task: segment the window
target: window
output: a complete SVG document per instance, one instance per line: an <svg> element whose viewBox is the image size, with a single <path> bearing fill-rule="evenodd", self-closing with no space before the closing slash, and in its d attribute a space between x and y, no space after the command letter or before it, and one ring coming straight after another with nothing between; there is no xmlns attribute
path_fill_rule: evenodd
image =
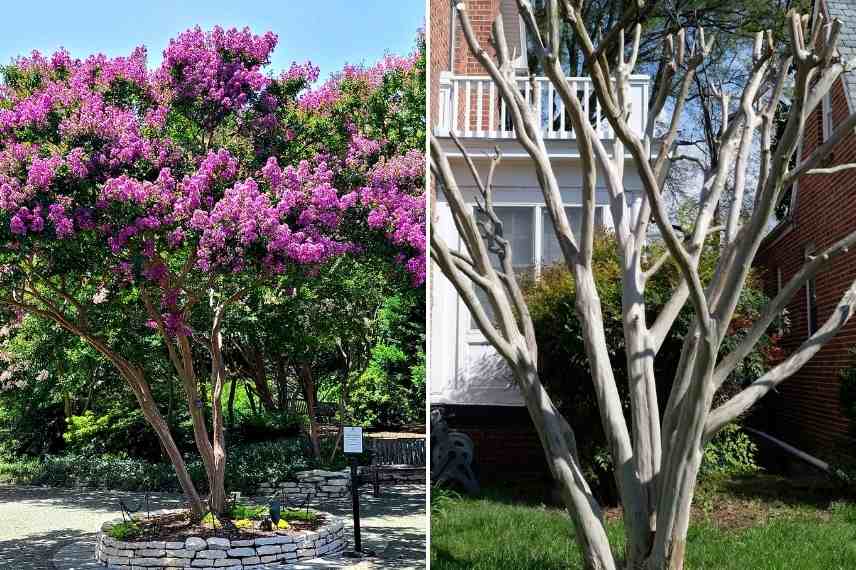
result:
<svg viewBox="0 0 856 570"><path fill-rule="evenodd" d="M829 91L822 97L822 141L826 141L831 135L833 130L831 97Z"/></svg>
<svg viewBox="0 0 856 570"><path fill-rule="evenodd" d="M546 208L541 208L542 216L542 251L540 257L540 267L546 266L563 261L562 252L549 213ZM575 237L579 238L582 222L582 207L566 207L565 210L570 225ZM603 227L603 208L599 207L595 209L595 223L596 227Z"/></svg>
<svg viewBox="0 0 856 570"><path fill-rule="evenodd" d="M516 273L530 271L535 264L535 249L533 212L531 207L496 207L495 211L502 224L504 238L510 241L512 252L512 264ZM492 254L491 259L495 268L500 268L500 262L498 256ZM479 216L480 221L484 219L480 214Z"/></svg>
<svg viewBox="0 0 856 570"><path fill-rule="evenodd" d="M539 275L542 267L562 261L562 255L548 211L542 206L495 206L495 212L502 222L504 237L511 242L512 252L512 265L517 276L535 278ZM582 221L582 209L579 205L564 208L575 237L579 235ZM595 211L595 224L599 227L603 226L603 207L597 207ZM480 287L476 287L476 293L482 301L486 301L486 296ZM499 256L491 255L494 268L500 268ZM492 310L487 302L484 307L488 315L492 317ZM470 329L478 329L475 320L471 319Z"/></svg>

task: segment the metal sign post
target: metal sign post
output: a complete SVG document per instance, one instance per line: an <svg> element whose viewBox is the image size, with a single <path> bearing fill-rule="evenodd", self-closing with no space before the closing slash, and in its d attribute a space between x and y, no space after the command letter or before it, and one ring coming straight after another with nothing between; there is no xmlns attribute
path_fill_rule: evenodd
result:
<svg viewBox="0 0 856 570"><path fill-rule="evenodd" d="M362 549L360 531L359 493L358 488L359 484L358 463L358 459L357 454L363 453L362 436L362 427L344 427L344 435L343 439L344 447L344 452L351 455L351 479L352 509L354 524L354 531L355 553L362 553Z"/></svg>

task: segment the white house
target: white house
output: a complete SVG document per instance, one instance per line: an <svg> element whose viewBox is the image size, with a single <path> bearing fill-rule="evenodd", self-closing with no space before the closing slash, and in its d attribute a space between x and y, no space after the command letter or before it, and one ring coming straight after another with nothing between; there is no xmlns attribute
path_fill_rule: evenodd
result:
<svg viewBox="0 0 856 570"><path fill-rule="evenodd" d="M542 266L557 261L561 255L530 158L514 136L506 110L494 84L472 56L460 32L452 4L445 0L431 0L431 130L447 151L462 191L475 192L475 186L461 155L449 135L455 133L485 174L495 147L501 148L503 158L495 173L493 188L497 213L504 222L505 236L512 241L513 263L521 271L539 273ZM430 359L430 397L432 405L471 406L523 406L522 398L511 382L510 372L472 322L466 307L437 267L432 265ZM483 46L490 45L487 35L492 21L501 10L509 43L515 53L525 54L518 59L521 92L535 105L562 189L563 198L572 224L580 219L581 190L580 159L575 136L561 101L546 77L529 78L526 59L526 35L514 0L492 0L471 3L469 14ZM588 78L572 78L589 116L608 148L614 135L601 115ZM641 131L647 119L649 81L647 76L632 77L632 124ZM452 248L459 246L459 239L442 192L438 191L432 218L434 227ZM597 219L608 228L612 223L605 190L597 194ZM641 193L642 187L628 154L625 185L628 192Z"/></svg>

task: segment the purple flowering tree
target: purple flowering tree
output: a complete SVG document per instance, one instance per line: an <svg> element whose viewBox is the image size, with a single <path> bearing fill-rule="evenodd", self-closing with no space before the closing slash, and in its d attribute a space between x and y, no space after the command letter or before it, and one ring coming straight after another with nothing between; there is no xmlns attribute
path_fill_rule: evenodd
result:
<svg viewBox="0 0 856 570"><path fill-rule="evenodd" d="M139 48L125 59L97 55L78 61L62 50L49 58L35 52L5 69L0 105L0 304L19 318L45 318L91 345L115 367L132 391L170 459L193 512L222 512L225 500L226 445L221 400L226 374L223 352L224 321L229 311L257 286L313 276L319 266L341 256L384 247L418 287L425 277L424 156L387 138L364 116L342 121L342 112L356 109L353 101L390 86L389 77L415 73L414 58L388 58L373 68L347 68L316 89L308 89L319 73L311 64L296 64L276 78L263 71L278 40L274 34L254 35L249 30L195 29L172 39L157 70L147 69L145 49ZM132 348L129 331L138 325L159 341L184 389L196 444L206 470L209 493L207 509L153 396L145 366ZM211 417L208 423L205 412L204 374L209 376Z"/></svg>

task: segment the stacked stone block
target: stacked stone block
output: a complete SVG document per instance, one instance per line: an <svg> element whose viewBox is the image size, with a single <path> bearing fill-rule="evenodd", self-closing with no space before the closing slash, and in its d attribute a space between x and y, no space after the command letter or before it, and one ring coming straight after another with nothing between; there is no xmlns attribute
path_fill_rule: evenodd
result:
<svg viewBox="0 0 856 570"><path fill-rule="evenodd" d="M278 535L238 540L215 538L190 537L183 541L122 541L111 538L109 533L114 524L122 522L120 518L103 524L97 535L95 557L103 565L122 570L159 569L209 568L223 570L241 570L264 569L266 564L277 563L291 563L337 553L345 549L347 542L342 519L327 516L327 522L316 531L292 531Z"/></svg>
<svg viewBox="0 0 856 570"><path fill-rule="evenodd" d="M281 493L298 502L307 497L311 500L324 500L350 496L350 474L348 470L338 471L328 471L316 469L296 473L296 481L286 481L282 482L274 481L262 484L257 493L261 495L269 495Z"/></svg>

